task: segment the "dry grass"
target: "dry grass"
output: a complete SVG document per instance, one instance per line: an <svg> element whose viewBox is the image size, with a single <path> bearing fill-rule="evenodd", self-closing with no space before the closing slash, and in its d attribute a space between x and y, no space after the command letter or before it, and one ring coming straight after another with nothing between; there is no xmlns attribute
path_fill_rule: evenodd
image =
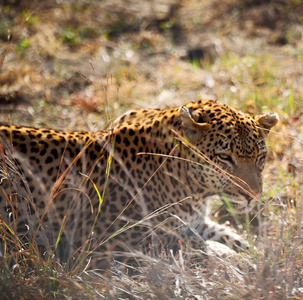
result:
<svg viewBox="0 0 303 300"><path fill-rule="evenodd" d="M139 254L135 256L142 261L134 276L130 276L117 265L105 274L85 270L85 266L71 270L51 259L45 260L35 248L26 251L20 241L12 237L17 250L0 258L0 287L2 299L40 299L44 298L76 299L303 299L302 264L303 260L302 223L303 202L302 196L303 68L302 1L266 1L248 0L200 1L190 0L161 2L131 1L126 5L124 1L83 1L79 5L75 0L57 4L45 1L35 2L10 0L6 6L0 5L2 18L0 24L0 123L9 121L14 124L52 127L72 130L100 128L129 108L175 106L202 97L215 99L254 114L270 111L278 112L282 121L270 135L268 142L269 156L264 176L264 189L263 202L247 220L248 237L257 250L251 249L244 257L216 258L205 261L189 255L185 250L176 256L163 256L161 261ZM233 222L217 205L214 209L219 220Z"/></svg>

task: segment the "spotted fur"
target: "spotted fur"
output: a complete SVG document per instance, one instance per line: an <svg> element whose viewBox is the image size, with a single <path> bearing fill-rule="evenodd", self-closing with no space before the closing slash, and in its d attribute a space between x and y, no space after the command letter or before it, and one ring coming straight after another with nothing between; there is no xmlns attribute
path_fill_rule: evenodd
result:
<svg viewBox="0 0 303 300"><path fill-rule="evenodd" d="M2 167L0 191L0 205L3 221L19 233L40 231L46 233L37 236L38 243L49 243L54 246L61 228L63 233L58 251L62 257L69 255L74 248L83 245L88 241L91 248L99 246L100 254L117 249L138 249L148 251L151 245L161 245L167 248L175 247L178 239L185 245L201 249L202 241L193 232L197 232L204 240L210 239L222 242L234 247L246 247L240 236L228 228L211 221L208 214L208 198L213 195L220 195L228 199L238 213L246 212L252 209L260 198L262 191L262 173L266 158L265 136L278 120L274 113L253 117L214 101L201 100L180 107L168 109L142 109L128 112L116 120L110 129L94 132L71 132L4 125L0 126Z"/></svg>

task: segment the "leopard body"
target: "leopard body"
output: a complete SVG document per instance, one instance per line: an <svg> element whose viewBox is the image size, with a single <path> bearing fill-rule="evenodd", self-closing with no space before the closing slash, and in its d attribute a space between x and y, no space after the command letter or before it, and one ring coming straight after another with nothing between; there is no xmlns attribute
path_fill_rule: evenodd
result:
<svg viewBox="0 0 303 300"><path fill-rule="evenodd" d="M120 249L149 251L152 245L172 247L179 241L194 248L201 247L202 240L215 240L235 247L245 247L245 243L241 237L227 227L217 224L210 219L208 209L210 196L217 195L228 199L237 214L251 210L260 199L262 191L262 174L266 158L266 148L264 140L268 132L278 121L277 114L268 114L252 117L237 110L210 100L200 100L180 107L165 109L144 109L127 112L115 121L109 129L93 132L72 132L7 125L0 125L0 157L1 162L0 207L3 227L8 226L20 234L27 232L34 234L42 231L46 234L37 235L37 241L58 247L61 257L68 257L76 248L84 245L101 253L110 252Z"/></svg>

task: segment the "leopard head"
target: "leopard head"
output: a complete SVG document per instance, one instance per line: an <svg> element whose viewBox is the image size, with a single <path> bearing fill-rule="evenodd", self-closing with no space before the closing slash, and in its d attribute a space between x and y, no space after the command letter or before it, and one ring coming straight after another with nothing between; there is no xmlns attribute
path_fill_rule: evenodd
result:
<svg viewBox="0 0 303 300"><path fill-rule="evenodd" d="M268 114L252 117L225 105L218 104L217 102L211 101L206 105L200 106L192 105L181 106L179 109L182 133L186 140L186 148L190 149L187 166L188 175L203 189L203 193L209 195L218 194L227 198L237 213L249 212L256 204L260 198L262 193L262 172L265 166L267 150L264 140L271 128L277 124L278 120L277 114Z"/></svg>

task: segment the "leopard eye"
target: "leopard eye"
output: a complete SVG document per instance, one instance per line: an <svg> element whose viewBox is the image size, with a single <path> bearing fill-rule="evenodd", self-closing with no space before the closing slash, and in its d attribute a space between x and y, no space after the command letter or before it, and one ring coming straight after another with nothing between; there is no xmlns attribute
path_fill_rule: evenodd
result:
<svg viewBox="0 0 303 300"><path fill-rule="evenodd" d="M233 161L230 155L226 154L218 154L218 157L222 160L232 162Z"/></svg>
<svg viewBox="0 0 303 300"><path fill-rule="evenodd" d="M259 155L256 159L256 164L262 166L264 166L266 159L267 156L266 153L263 153Z"/></svg>

